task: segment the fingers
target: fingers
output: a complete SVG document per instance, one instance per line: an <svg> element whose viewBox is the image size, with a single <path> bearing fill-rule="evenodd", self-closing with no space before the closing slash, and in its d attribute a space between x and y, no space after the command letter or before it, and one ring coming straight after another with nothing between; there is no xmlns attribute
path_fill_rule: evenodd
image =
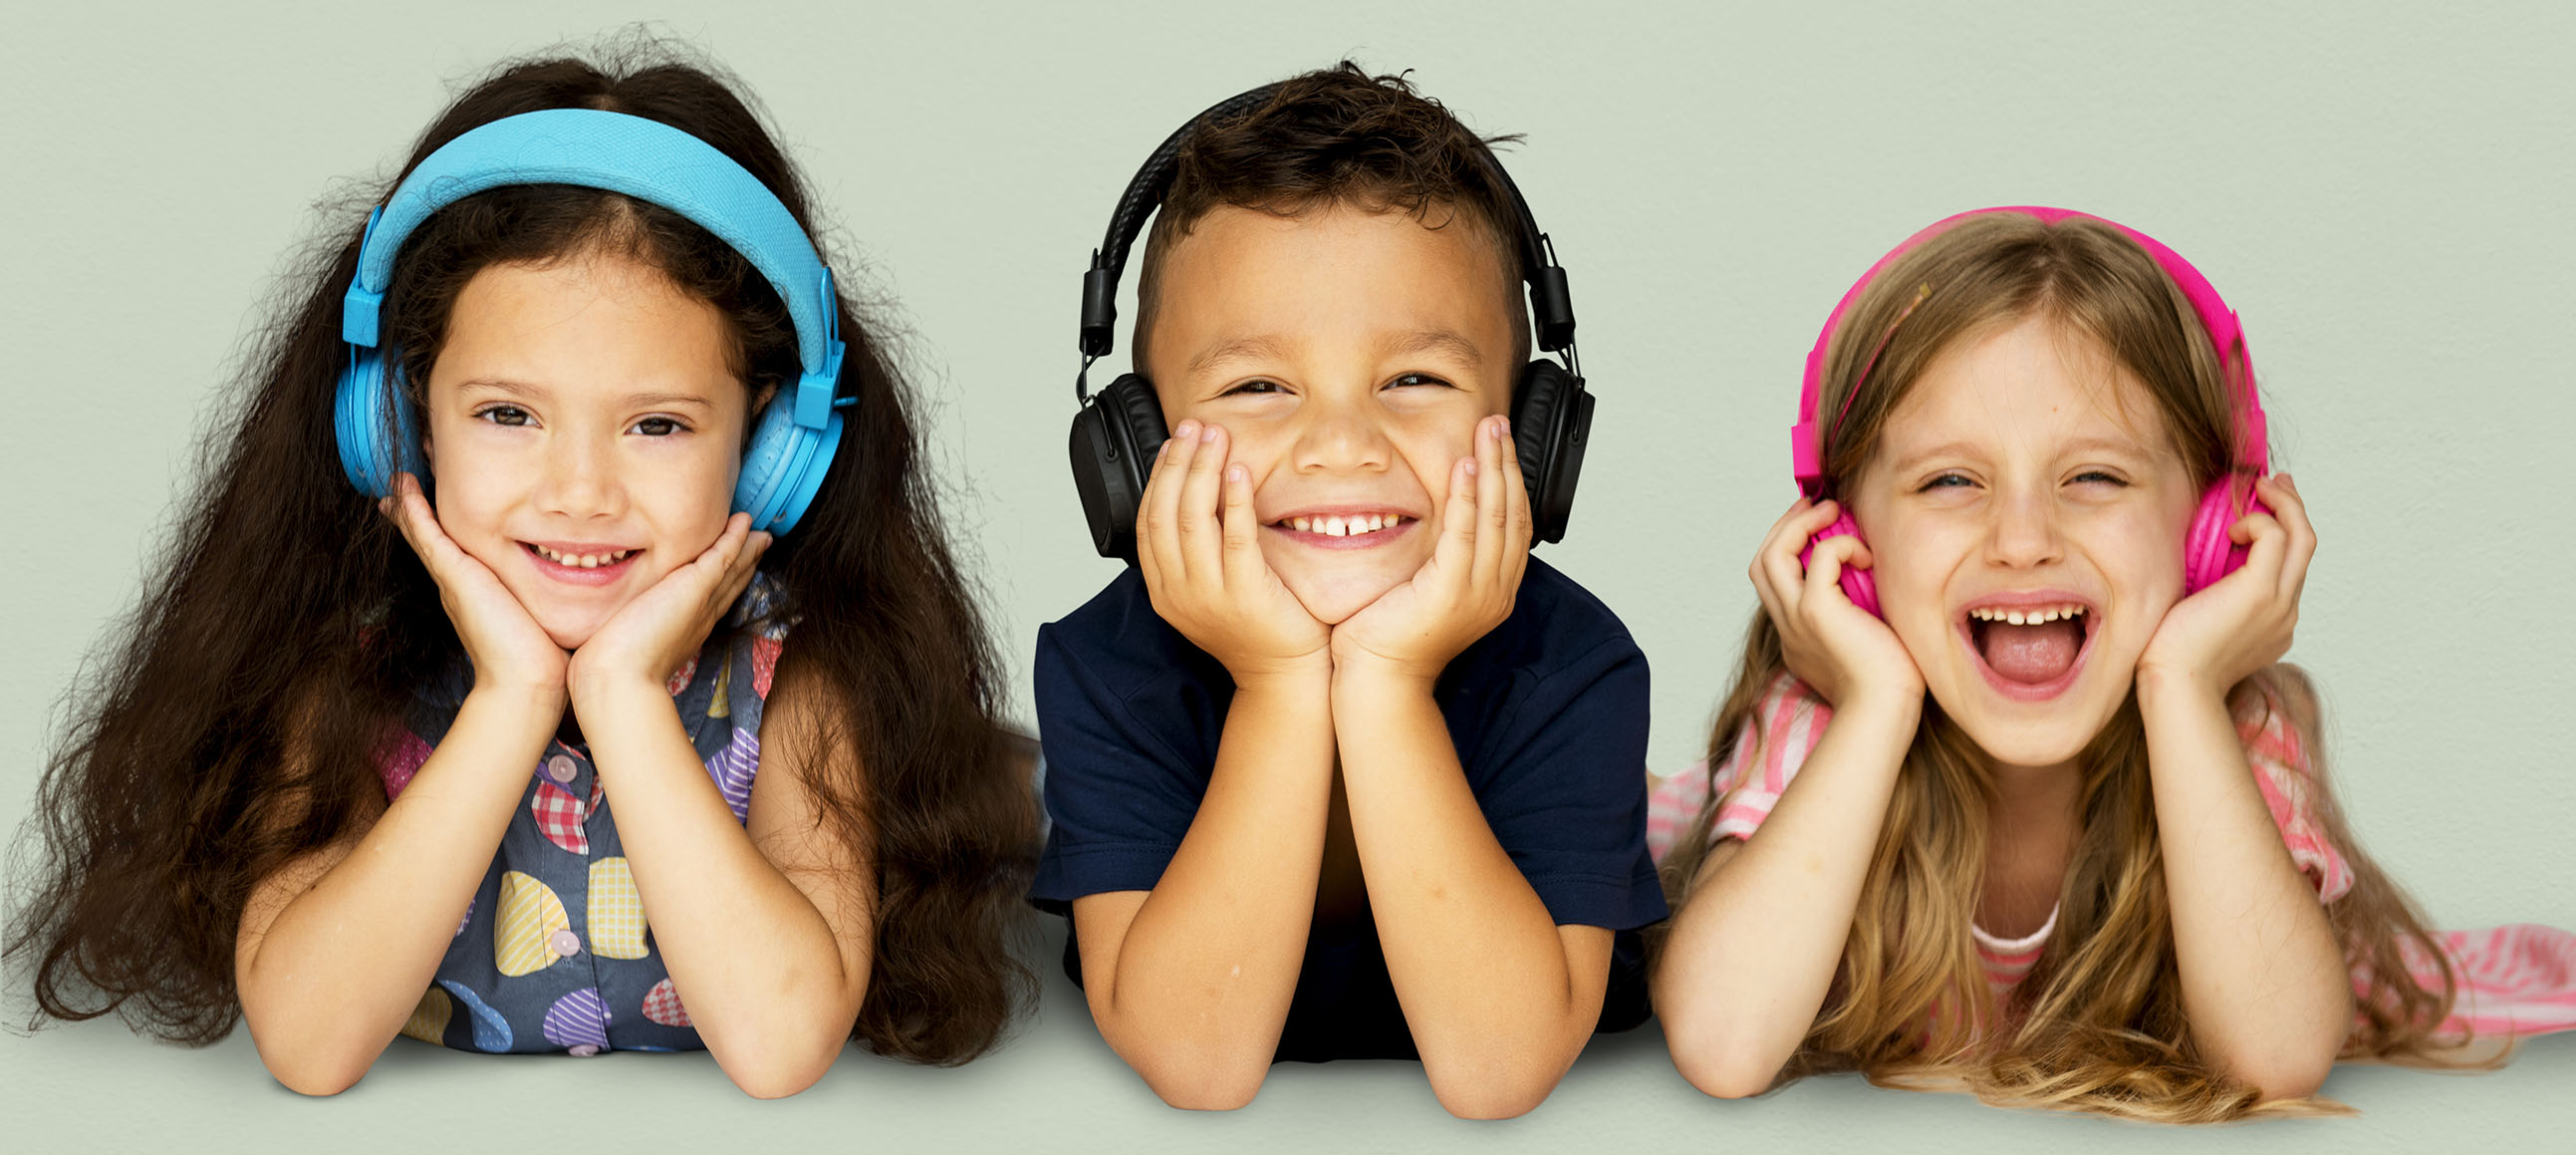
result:
<svg viewBox="0 0 2576 1155"><path fill-rule="evenodd" d="M1260 523L1253 509L1253 496L1248 467L1238 463L1227 466L1223 473L1220 520L1222 537L1220 561L1224 583L1232 589L1251 589L1266 569L1266 561L1260 551L1258 536Z"/></svg>
<svg viewBox="0 0 2576 1155"><path fill-rule="evenodd" d="M2294 479L2285 473L2257 480L2257 492L2271 508L2285 535L2284 567L2275 590L2284 598L2295 602L2303 589L2304 580L2318 543L2315 531L2296 488Z"/></svg>
<svg viewBox="0 0 2576 1155"><path fill-rule="evenodd" d="M1440 534L1431 563L1438 572L1460 576L1462 582L1470 578L1476 562L1479 511L1478 488L1481 474L1487 472L1472 453L1453 462L1447 493L1444 499Z"/></svg>
<svg viewBox="0 0 2576 1155"><path fill-rule="evenodd" d="M1804 575L1799 556L1810 539L1839 516L1839 505L1831 500L1813 502L1801 496L1774 525L1751 563L1748 574L1761 600L1775 623L1785 624L1802 590Z"/></svg>
<svg viewBox="0 0 2576 1155"><path fill-rule="evenodd" d="M1489 587L1499 582L1506 555L1511 550L1510 531L1511 512L1507 486L1517 471L1517 463L1505 460L1504 450L1507 421L1499 416L1482 420L1476 429L1474 455L1477 462L1474 565L1471 577L1478 587Z"/></svg>
<svg viewBox="0 0 2576 1155"><path fill-rule="evenodd" d="M1801 609L1809 606L1820 607L1831 603L1829 599L1843 597L1838 587L1841 571L1863 547L1859 539L1848 535L1839 535L1817 543L1807 565L1801 590Z"/></svg>
<svg viewBox="0 0 2576 1155"><path fill-rule="evenodd" d="M1190 581L1214 581L1222 579L1220 528L1217 518L1222 480L1228 445L1224 429L1208 423L1195 431L1189 459L1179 487L1175 520L1182 564ZM1184 429L1195 423L1184 421Z"/></svg>
<svg viewBox="0 0 2576 1155"><path fill-rule="evenodd" d="M1175 435L1158 447L1157 458L1140 499L1137 532L1140 561L1149 581L1173 581L1183 577L1176 534L1181 482L1197 444L1195 423L1185 421Z"/></svg>

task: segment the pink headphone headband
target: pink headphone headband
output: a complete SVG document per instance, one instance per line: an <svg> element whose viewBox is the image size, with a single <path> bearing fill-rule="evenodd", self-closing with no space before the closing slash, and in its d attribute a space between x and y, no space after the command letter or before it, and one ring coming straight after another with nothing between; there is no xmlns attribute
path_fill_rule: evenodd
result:
<svg viewBox="0 0 2576 1155"><path fill-rule="evenodd" d="M2243 381L2231 383L2238 415L2238 454L2241 466L2259 475L2269 467L2265 416L2255 389L2241 323L2210 283L2194 266L2161 242L2116 222L2074 210L2037 206L1999 206L1958 213L1922 229L1875 262L1837 301L1806 360L1798 420L1792 429L1793 474L1801 487L1811 491L1823 478L1822 458L1824 430L1816 419L1828 343L1844 313L1883 268L1933 236L1967 218L2000 213L2020 213L2051 225L2078 216L2113 227L2144 249L2180 289L2213 342L2223 367L2232 348L2238 354Z"/></svg>

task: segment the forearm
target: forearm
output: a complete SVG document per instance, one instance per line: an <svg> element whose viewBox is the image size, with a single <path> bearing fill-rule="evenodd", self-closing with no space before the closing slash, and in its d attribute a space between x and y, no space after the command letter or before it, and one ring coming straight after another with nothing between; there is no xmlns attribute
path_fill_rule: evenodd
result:
<svg viewBox="0 0 2576 1155"><path fill-rule="evenodd" d="M868 957L846 960L829 923L804 892L762 853L731 811L689 741L668 695L659 686L639 682L596 691L575 701L656 946L706 1048L739 1086L754 1095L788 1094L818 1077L846 1040L866 986Z"/></svg>
<svg viewBox="0 0 2576 1155"><path fill-rule="evenodd" d="M2322 1082L2350 1027L2350 973L2313 886L2294 865L2256 784L2224 702L2225 689L2182 679L2141 676L2137 691L2145 724L2162 855L2184 1006L2196 1041L2214 1064L2275 1097L2304 1097Z"/></svg>
<svg viewBox="0 0 2576 1155"><path fill-rule="evenodd" d="M1920 698L1850 703L1834 713L1823 737L1753 837L1707 863L1674 918L1650 985L1677 1067L1700 1090L1730 1098L1766 1090L1809 1030L1821 1009L1850 933L1856 905L1878 841L1899 766L1919 720Z"/></svg>
<svg viewBox="0 0 2576 1155"><path fill-rule="evenodd" d="M1429 684L1366 662L1349 662L1335 675L1334 714L1354 837L1393 985L1418 1050L1444 1103L1470 1114L1518 1114L1551 1089L1580 1051L1599 1018L1608 961L1586 959L1580 974L1556 921L1492 832L1467 781Z"/></svg>
<svg viewBox="0 0 2576 1155"><path fill-rule="evenodd" d="M1313 915L1333 773L1332 723L1326 674L1321 671L1239 684L1227 716L1215 767L1197 814L1161 878L1114 941L1090 942L1097 927L1084 926L1085 959L1109 958L1107 969L1085 966L1087 999L1105 1039L1169 1101L1186 1106L1226 1106L1248 1099L1271 1063L1296 985Z"/></svg>
<svg viewBox="0 0 2576 1155"><path fill-rule="evenodd" d="M237 955L237 986L246 1021L265 1063L288 1087L308 1093L333 1093L357 1081L422 999L490 862L562 709L559 698L477 691L463 703L449 731L396 800L346 854L313 876L289 868L262 882L250 905Z"/></svg>

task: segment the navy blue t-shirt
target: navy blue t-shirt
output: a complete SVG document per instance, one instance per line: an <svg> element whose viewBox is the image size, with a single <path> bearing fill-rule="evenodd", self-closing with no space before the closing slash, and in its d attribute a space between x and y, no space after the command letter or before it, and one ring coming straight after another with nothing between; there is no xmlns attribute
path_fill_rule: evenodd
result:
<svg viewBox="0 0 2576 1155"><path fill-rule="evenodd" d="M1646 659L1607 607L1561 573L1532 558L1509 618L1453 659L1433 689L1468 783L1493 834L1558 924L1598 926L1618 931L1600 1030L1628 1030L1648 1014L1637 931L1668 914L1644 840L1649 683ZM1153 889L1185 836L1208 787L1234 686L1224 667L1156 615L1139 572L1130 568L1082 608L1040 630L1034 684L1051 827L1030 896L1039 908L1069 916L1071 900L1090 894ZM1364 916L1311 933L1277 1057L1284 1060L1416 1056L1374 930ZM1078 945L1068 942L1065 969L1080 983Z"/></svg>

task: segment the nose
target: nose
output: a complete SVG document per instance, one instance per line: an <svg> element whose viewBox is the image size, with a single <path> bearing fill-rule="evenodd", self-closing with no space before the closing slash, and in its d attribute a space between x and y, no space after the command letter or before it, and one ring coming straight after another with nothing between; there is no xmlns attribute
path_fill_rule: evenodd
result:
<svg viewBox="0 0 2576 1155"><path fill-rule="evenodd" d="M615 516L622 511L623 487L616 471L612 442L599 436L578 434L550 438L545 448L538 487L533 497L536 505L545 513L583 519Z"/></svg>
<svg viewBox="0 0 2576 1155"><path fill-rule="evenodd" d="M1301 472L1384 471L1393 462L1393 444L1385 434L1373 391L1365 391L1359 399L1340 398L1319 390L1299 406L1300 427L1292 449L1292 465Z"/></svg>
<svg viewBox="0 0 2576 1155"><path fill-rule="evenodd" d="M1994 502L1987 551L1990 562L2014 568L2033 568L2062 560L2063 548L2057 520L2058 508L2052 492L2035 486L2019 486L1999 494Z"/></svg>

